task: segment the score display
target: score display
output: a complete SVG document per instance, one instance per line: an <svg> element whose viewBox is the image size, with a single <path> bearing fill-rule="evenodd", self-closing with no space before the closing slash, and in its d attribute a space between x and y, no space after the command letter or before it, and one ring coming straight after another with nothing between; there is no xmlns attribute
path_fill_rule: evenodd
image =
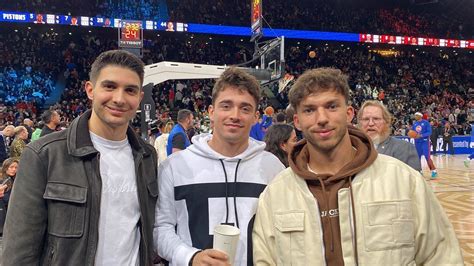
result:
<svg viewBox="0 0 474 266"><path fill-rule="evenodd" d="M119 30L119 47L128 48L143 48L143 37L142 30L143 32L142 21L121 20L121 26Z"/></svg>
<svg viewBox="0 0 474 266"><path fill-rule="evenodd" d="M463 48L474 49L474 40L463 40L451 39L429 38L420 37L402 36L385 35L371 34L359 34L359 41L365 43L380 43L410 45L425 46L444 47L459 48Z"/></svg>
<svg viewBox="0 0 474 266"><path fill-rule="evenodd" d="M251 37L250 41L252 42L259 39L263 36L262 27L263 27L262 18L262 0L251 0L251 19L250 17L251 25Z"/></svg>
<svg viewBox="0 0 474 266"><path fill-rule="evenodd" d="M398 45L412 45L423 46L446 47L465 49L474 49L474 40L445 39L408 36L401 36L378 34L358 33L327 32L300 30L278 29L269 30L262 27L262 13L261 0L251 0L252 7L251 20L252 27L216 25L185 23L169 21L154 21L150 20L138 21L131 21L140 24L140 29L135 36L130 27L128 34L122 32L123 20L116 18L94 17L63 15L9 11L0 11L0 22L27 23L53 25L66 25L82 27L103 27L120 28L119 40L124 33L123 44L133 48L138 47L142 48L142 42L138 43L136 36L143 38L143 29L150 30L182 32L188 32L202 34L212 34L234 36L246 36L257 37L265 31L266 37L273 37L284 36L289 39L323 40L351 42L374 43L384 43Z"/></svg>

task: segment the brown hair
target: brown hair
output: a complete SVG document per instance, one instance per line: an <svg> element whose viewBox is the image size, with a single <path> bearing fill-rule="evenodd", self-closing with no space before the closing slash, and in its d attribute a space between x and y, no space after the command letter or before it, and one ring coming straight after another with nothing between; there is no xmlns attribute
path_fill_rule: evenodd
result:
<svg viewBox="0 0 474 266"><path fill-rule="evenodd" d="M8 158L3 162L1 172L1 182L2 182L8 178L9 178L6 173L9 167L14 163L15 163L19 164L19 160L14 158ZM11 181L7 182L8 189L9 191L12 187L15 176L13 176Z"/></svg>
<svg viewBox="0 0 474 266"><path fill-rule="evenodd" d="M142 85L144 78L144 63L135 55L130 52L123 50L110 50L102 53L96 58L91 67L89 75L91 80L94 85L101 71L105 67L113 65L123 67L129 69L134 72L138 75Z"/></svg>
<svg viewBox="0 0 474 266"><path fill-rule="evenodd" d="M359 125L360 125L363 112L366 107L370 106L374 106L378 107L382 110L382 114L384 121L388 124L386 125L390 126L392 122L392 116L385 105L379 101L375 100L367 100L369 101L365 101L359 110L358 114L357 115L357 121Z"/></svg>
<svg viewBox="0 0 474 266"><path fill-rule="evenodd" d="M243 70L235 67L230 67L224 71L216 82L213 88L212 95L212 104L214 105L217 98L220 92L225 90L227 87L232 86L237 88L241 91L246 91L254 98L256 106L255 107L257 110L260 97L260 87L258 82L256 78Z"/></svg>
<svg viewBox="0 0 474 266"><path fill-rule="evenodd" d="M296 112L302 100L311 94L319 92L330 91L335 91L344 96L346 104L349 102L349 92L348 77L342 73L339 69L329 68L318 68L305 71L297 80L290 90L288 95L291 106L293 106Z"/></svg>

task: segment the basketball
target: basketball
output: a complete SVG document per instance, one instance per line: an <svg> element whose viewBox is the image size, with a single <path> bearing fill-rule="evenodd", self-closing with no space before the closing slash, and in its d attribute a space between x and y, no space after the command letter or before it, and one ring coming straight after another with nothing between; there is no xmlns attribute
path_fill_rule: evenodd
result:
<svg viewBox="0 0 474 266"><path fill-rule="evenodd" d="M409 130L407 134L409 136L407 137L414 138L419 134L414 130Z"/></svg>
<svg viewBox="0 0 474 266"><path fill-rule="evenodd" d="M310 59L311 58L315 58L316 56L316 52L314 51L310 51L309 54Z"/></svg>
<svg viewBox="0 0 474 266"><path fill-rule="evenodd" d="M272 116L274 114L274 110L273 107L269 106L266 108L265 107L264 113L268 116Z"/></svg>

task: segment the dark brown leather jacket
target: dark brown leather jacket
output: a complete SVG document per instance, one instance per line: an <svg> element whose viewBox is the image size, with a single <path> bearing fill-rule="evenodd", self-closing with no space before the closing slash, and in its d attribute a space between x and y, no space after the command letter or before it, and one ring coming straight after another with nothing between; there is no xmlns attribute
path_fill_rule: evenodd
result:
<svg viewBox="0 0 474 266"><path fill-rule="evenodd" d="M97 247L101 191L101 181L99 169L99 153L93 146L89 132L88 123L91 113L90 109L82 116L74 120L68 129L50 134L35 141L28 145L23 152L9 205L9 209L4 230L2 265L94 265ZM140 265L152 265L154 212L158 194L156 153L153 147L137 137L130 127L127 134L132 149L135 165L136 172L138 196L141 215L139 226L141 235L140 248Z"/></svg>

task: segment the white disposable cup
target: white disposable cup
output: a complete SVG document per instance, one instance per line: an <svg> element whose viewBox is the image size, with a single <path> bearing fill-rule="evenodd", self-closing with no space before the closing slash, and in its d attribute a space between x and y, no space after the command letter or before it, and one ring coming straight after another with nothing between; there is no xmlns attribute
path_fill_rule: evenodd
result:
<svg viewBox="0 0 474 266"><path fill-rule="evenodd" d="M237 248L239 240L240 232L239 228L233 226L227 225L218 225L214 228L213 249L221 251L225 253L229 256L229 261L233 266L234 262Z"/></svg>

